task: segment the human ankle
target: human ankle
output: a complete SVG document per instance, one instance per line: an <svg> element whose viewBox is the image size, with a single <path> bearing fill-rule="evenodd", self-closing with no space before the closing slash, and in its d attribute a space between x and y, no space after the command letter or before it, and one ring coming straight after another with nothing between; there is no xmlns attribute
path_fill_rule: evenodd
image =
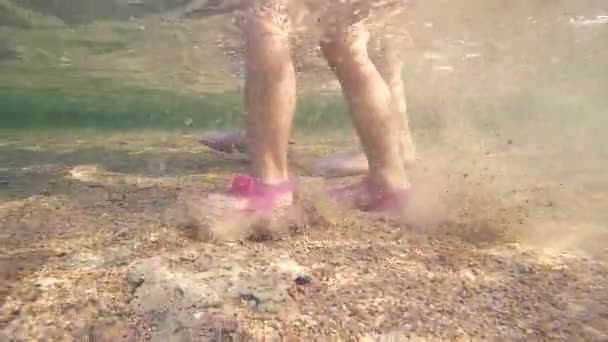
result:
<svg viewBox="0 0 608 342"><path fill-rule="evenodd" d="M276 186L284 184L288 182L289 181L288 177L279 177L275 176L271 177L265 176L261 176L263 177L256 177L259 181L260 183L265 185L268 186Z"/></svg>
<svg viewBox="0 0 608 342"><path fill-rule="evenodd" d="M276 163L261 163L261 165L253 165L251 172L251 176L255 178L259 182L265 185L271 186L278 185L286 183L289 179L287 171L283 170L281 168L274 165Z"/></svg>
<svg viewBox="0 0 608 342"><path fill-rule="evenodd" d="M373 171L369 173L368 180L373 189L381 193L390 193L404 188L410 185L407 177L404 171L380 171Z"/></svg>

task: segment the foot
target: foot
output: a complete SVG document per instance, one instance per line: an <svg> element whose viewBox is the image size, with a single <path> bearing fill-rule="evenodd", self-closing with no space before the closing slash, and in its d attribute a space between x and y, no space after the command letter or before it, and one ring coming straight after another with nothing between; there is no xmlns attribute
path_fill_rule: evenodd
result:
<svg viewBox="0 0 608 342"><path fill-rule="evenodd" d="M387 190L385 189L380 189L372 183L367 176L361 181L350 186L330 190L329 196L341 207L347 210L358 210L367 212L384 213L393 216L401 216L406 207L410 196L411 186L407 183L400 188Z"/></svg>
<svg viewBox="0 0 608 342"><path fill-rule="evenodd" d="M368 161L363 152L359 149L355 149L350 151L337 153L321 159L313 167L316 173L326 178L345 177L363 174L369 170L368 165Z"/></svg>
<svg viewBox="0 0 608 342"><path fill-rule="evenodd" d="M227 153L244 153L247 149L247 138L245 132L233 130L235 131L221 131L209 133L199 137L198 142L216 151ZM295 144L294 140L289 142L290 145Z"/></svg>
<svg viewBox="0 0 608 342"><path fill-rule="evenodd" d="M276 226L287 218L289 210L293 203L294 185L289 180L281 184L273 185L264 184L259 180L249 176L237 176L233 179L230 189L223 193L216 193L209 196L203 207L195 208L196 212L192 214L198 218L207 230L205 234L223 239L238 239L252 237L264 237L270 235L280 227Z"/></svg>
<svg viewBox="0 0 608 342"><path fill-rule="evenodd" d="M365 155L361 149L357 148L350 151L337 153L321 159L314 165L314 171L318 174L326 178L331 178L346 177L365 174L369 171L368 161ZM415 152L412 147L411 151L407 151L403 156L403 161L406 167L411 167L415 161Z"/></svg>
<svg viewBox="0 0 608 342"><path fill-rule="evenodd" d="M222 152L227 153L245 152L247 143L246 134L241 131L220 131L203 135L197 139L202 144L214 150Z"/></svg>

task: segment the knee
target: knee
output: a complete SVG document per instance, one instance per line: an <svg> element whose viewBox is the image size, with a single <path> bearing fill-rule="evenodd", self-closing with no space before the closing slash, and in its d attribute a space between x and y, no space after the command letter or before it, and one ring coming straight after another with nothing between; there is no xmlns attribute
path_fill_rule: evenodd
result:
<svg viewBox="0 0 608 342"><path fill-rule="evenodd" d="M347 62L361 57L367 57L367 42L369 38L367 32L353 27L347 27L345 28L335 28L324 34L320 43L321 52L330 65L336 66L343 62Z"/></svg>
<svg viewBox="0 0 608 342"><path fill-rule="evenodd" d="M263 72L278 78L282 78L286 74L291 72L291 59L289 45L288 32L274 21L264 16L256 15L248 17L242 28L243 35L245 42L245 49L246 67L248 72Z"/></svg>
<svg viewBox="0 0 608 342"><path fill-rule="evenodd" d="M237 17L237 24L241 29L246 37L248 32L257 33L262 33L271 34L277 36L286 36L290 28L290 21L288 11L290 0L248 0L240 13Z"/></svg>

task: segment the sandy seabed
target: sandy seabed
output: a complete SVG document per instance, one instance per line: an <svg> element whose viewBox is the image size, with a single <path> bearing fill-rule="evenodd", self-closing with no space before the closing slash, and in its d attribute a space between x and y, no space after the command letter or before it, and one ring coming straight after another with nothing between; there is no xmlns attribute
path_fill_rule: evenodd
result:
<svg viewBox="0 0 608 342"><path fill-rule="evenodd" d="M138 134L35 134L4 137L1 148L2 166L0 216L1 242L0 333L3 340L189 341L206 340L469 340L605 340L608 327L608 304L605 225L608 183L599 168L583 171L575 163L556 169L554 155L519 148L510 143L495 141L477 144L420 143L420 162L410 172L416 188L406 222L395 222L352 212L333 221L311 219L275 239L263 242L206 240L179 226L175 207L180 194L194 189L202 194L222 189L231 176L247 167L244 156L216 154L197 144L191 135L152 132ZM323 181L306 170L312 159L353 143L349 139L329 137L299 137L291 151L293 172L299 176L304 190L299 205L306 207L308 193Z"/></svg>

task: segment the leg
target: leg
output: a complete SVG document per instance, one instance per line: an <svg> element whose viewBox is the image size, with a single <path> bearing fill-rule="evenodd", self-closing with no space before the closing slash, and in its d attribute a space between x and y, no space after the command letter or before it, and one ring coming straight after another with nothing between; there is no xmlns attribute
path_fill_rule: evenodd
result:
<svg viewBox="0 0 608 342"><path fill-rule="evenodd" d="M246 69L245 96L245 103L247 110L246 124L247 138L249 142L249 152L252 162L251 169L252 175L269 184L276 184L286 181L288 177L287 153L296 101L296 85L295 72L291 59L287 32L280 24L262 15L254 15L244 24ZM286 16L286 0L279 0L260 11L278 11L274 13L268 13L271 19L278 19L273 16Z"/></svg>
<svg viewBox="0 0 608 342"><path fill-rule="evenodd" d="M293 203L293 185L288 181L287 152L295 106L295 73L290 56L288 43L287 26L283 22L286 18L285 11L288 0L260 0L252 4L243 23L243 33L245 40L246 75L245 90L245 105L247 109L246 126L246 135L249 142L247 149L251 162L250 168L251 176L239 176L234 179L229 193L212 194L203 208L191 208L195 218L208 222L212 235L224 236L244 233L243 229L253 225L255 230L262 228L265 233L269 227L256 227L257 223L268 219L285 218L286 210Z"/></svg>
<svg viewBox="0 0 608 342"><path fill-rule="evenodd" d="M245 74L244 88L237 76L241 89L245 90L246 107L249 111L253 110L259 112L246 115L246 126L255 127L255 121L262 119L263 125L274 126L282 126L286 124L285 130L291 131L291 125L295 104L295 73L289 53L287 13L288 7L292 6L292 0L254 0L244 4L246 13L250 14L240 19L240 24L245 40L244 63L236 63L230 59L237 70L242 70L236 74ZM199 142L214 150L227 153L246 152L251 148L249 141L256 138L247 133L248 129L239 129L214 132L198 137ZM281 144L271 144L280 148ZM295 143L290 140L289 144ZM279 122L283 119L285 123Z"/></svg>
<svg viewBox="0 0 608 342"><path fill-rule="evenodd" d="M371 60L389 89L391 106L394 114L399 117L401 158L405 166L408 167L414 164L416 157L416 150L410 133L403 79L402 77L403 57L399 52L398 42L391 39L385 36L376 36L368 47ZM354 149L336 154L320 160L316 165L317 172L326 176L333 177L349 176L364 173L368 171L367 160L361 148L354 148Z"/></svg>
<svg viewBox="0 0 608 342"><path fill-rule="evenodd" d="M354 26L334 26L326 34L321 43L322 52L340 82L349 107L355 128L360 139L363 150L368 161L369 174L364 185L355 189L355 205L359 207L371 207L376 205L378 201L387 198L409 186L400 154L400 130L399 121L392 108L390 91L387 85L374 65L368 55L367 46L369 35L362 27Z"/></svg>
<svg viewBox="0 0 608 342"><path fill-rule="evenodd" d="M407 113L407 105L402 74L403 66L403 57L399 52L399 47L395 45L397 43L390 40L386 37L378 37L377 41L378 45L370 48L370 54L373 62L389 89L391 96L391 103L393 110L399 117L400 128L401 132L400 139L401 155L405 164L409 165L413 164L416 158L416 150L411 135L409 124L409 119Z"/></svg>

